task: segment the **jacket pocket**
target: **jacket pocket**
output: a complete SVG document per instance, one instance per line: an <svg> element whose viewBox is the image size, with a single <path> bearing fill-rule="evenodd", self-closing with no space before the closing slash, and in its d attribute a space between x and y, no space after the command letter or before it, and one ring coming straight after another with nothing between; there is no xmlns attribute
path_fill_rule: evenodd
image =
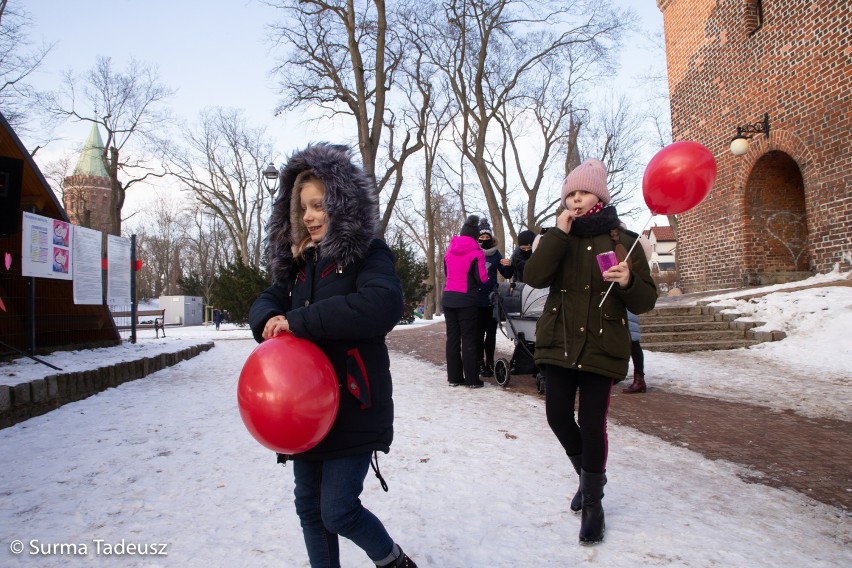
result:
<svg viewBox="0 0 852 568"><path fill-rule="evenodd" d="M605 305L601 313L601 325L599 333L597 334L599 343L602 351L613 357L620 359L629 359L631 351L631 341L627 321L626 313L622 310L622 314L613 313L612 306Z"/></svg>
<svg viewBox="0 0 852 568"><path fill-rule="evenodd" d="M369 377L367 373L366 367L357 348L354 348L347 351L347 375L346 390L360 402L360 407L362 410L370 408L372 405Z"/></svg>
<svg viewBox="0 0 852 568"><path fill-rule="evenodd" d="M557 347L564 342L564 338L558 332L558 322L560 315L560 306L558 302L547 302L536 325L535 345L537 349L551 347Z"/></svg>

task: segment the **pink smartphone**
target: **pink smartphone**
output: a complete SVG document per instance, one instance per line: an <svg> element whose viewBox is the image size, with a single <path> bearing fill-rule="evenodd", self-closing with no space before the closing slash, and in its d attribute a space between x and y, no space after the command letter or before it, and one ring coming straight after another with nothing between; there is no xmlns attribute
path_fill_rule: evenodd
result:
<svg viewBox="0 0 852 568"><path fill-rule="evenodd" d="M606 271L613 266L619 263L618 262L615 252L611 251L610 251L596 255L596 259L602 274Z"/></svg>

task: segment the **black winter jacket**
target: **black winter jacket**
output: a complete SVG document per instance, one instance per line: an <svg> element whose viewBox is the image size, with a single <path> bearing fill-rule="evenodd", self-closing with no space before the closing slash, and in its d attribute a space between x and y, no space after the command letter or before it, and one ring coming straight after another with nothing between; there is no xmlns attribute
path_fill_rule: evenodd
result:
<svg viewBox="0 0 852 568"><path fill-rule="evenodd" d="M524 282L524 272L525 266L532 253L531 251L527 250L528 251L523 250L519 247L516 247L513 252L510 259L511 261L511 267L513 271L512 278L512 282Z"/></svg>
<svg viewBox="0 0 852 568"><path fill-rule="evenodd" d="M322 144L311 146L292 157L280 174L281 188L269 225L269 255L275 283L258 297L250 309L249 320L255 339L261 343L263 328L270 317L284 314L295 336L312 341L328 356L336 372L341 393L338 413L329 433L317 446L291 458L320 460L374 451L388 452L393 436L393 408L390 363L384 336L401 320L403 306L402 286L395 271L393 254L383 240L371 238L378 224L372 180L361 170L351 164L347 147ZM293 184L300 171L313 168L325 183L324 206L329 219L328 232L318 247L308 249L303 259L294 259L292 245L307 234L299 221L301 214L297 196L292 195Z"/></svg>
<svg viewBox="0 0 852 568"><path fill-rule="evenodd" d="M484 250L486 262L486 268L488 275L488 280L480 286L477 301L478 307L486 307L493 306L494 302L491 294L497 290L498 280L498 272L506 278L512 277L513 270L511 266L504 266L499 263L503 257L495 245Z"/></svg>

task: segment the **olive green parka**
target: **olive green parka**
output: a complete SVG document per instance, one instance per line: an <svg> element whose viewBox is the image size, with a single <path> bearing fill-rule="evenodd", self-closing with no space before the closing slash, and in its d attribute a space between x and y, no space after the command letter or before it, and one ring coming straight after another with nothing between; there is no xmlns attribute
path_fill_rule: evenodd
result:
<svg viewBox="0 0 852 568"><path fill-rule="evenodd" d="M631 278L625 289L615 282L601 309L599 305L610 284L604 281L596 260L596 254L615 250L616 243L608 233L585 237L568 234L557 228L552 228L542 235L535 251L527 262L524 273L525 284L537 288L550 288L542 315L537 322L535 342L535 361L538 366L552 365L585 371L620 380L626 377L631 350L631 344L626 311L641 314L654 308L658 294L642 246L636 246L630 254ZM628 252L638 236L620 229L618 239Z"/></svg>

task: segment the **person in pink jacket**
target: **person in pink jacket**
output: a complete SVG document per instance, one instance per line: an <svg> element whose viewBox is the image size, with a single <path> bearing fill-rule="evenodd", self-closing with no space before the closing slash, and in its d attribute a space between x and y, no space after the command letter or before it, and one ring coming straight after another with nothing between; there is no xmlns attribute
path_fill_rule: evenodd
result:
<svg viewBox="0 0 852 568"><path fill-rule="evenodd" d="M479 378L478 359L479 336L478 313L478 291L483 282L487 281L488 277L484 253L477 240L479 236L479 218L474 214L467 218L458 235L453 237L444 259L446 281L442 296L442 303L447 331L446 350L448 381L450 386L466 385L471 388L478 388L485 385Z"/></svg>

